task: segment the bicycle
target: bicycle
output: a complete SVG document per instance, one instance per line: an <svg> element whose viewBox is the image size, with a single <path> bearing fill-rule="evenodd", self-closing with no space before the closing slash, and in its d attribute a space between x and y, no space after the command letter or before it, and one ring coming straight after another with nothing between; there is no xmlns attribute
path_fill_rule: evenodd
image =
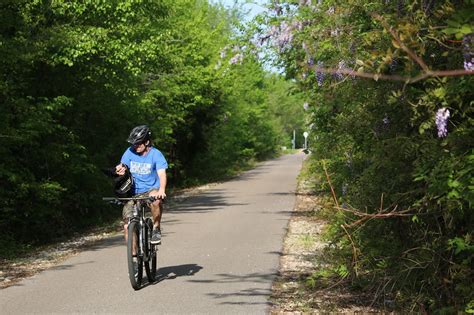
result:
<svg viewBox="0 0 474 315"><path fill-rule="evenodd" d="M151 236L153 228L153 223L150 217L147 217L145 214L149 208L149 203L155 201L156 197L132 197L128 198L110 197L104 197L103 200L108 201L114 201L120 203L132 200L134 204L132 216L128 219L127 244L127 252L128 272L130 281L133 288L137 290L141 287L143 275L143 268L144 266L149 284L155 280L157 263L157 256L158 246L151 244Z"/></svg>

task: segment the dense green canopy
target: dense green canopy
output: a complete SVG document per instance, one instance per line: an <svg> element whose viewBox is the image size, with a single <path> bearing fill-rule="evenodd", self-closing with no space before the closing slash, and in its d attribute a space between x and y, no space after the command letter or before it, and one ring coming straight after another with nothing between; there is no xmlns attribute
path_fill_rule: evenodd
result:
<svg viewBox="0 0 474 315"><path fill-rule="evenodd" d="M101 201L101 197L112 195L111 183L101 170L116 165L127 145L125 141L132 127L139 124L148 124L152 127L154 144L164 153L169 163L170 188L213 180L232 174L252 161L272 156L280 145L288 145L290 137L269 108L278 104L267 95L276 83L283 92L282 79L268 74L254 56L242 56L242 46L236 37L239 24L238 11L199 0L163 0L86 1L0 0L0 7L0 184L0 256L10 255L23 244L35 244L100 222L118 214ZM293 97L282 92L282 101Z"/></svg>
<svg viewBox="0 0 474 315"><path fill-rule="evenodd" d="M258 35L255 47L273 51L271 55L290 78L297 82L308 104L308 124L310 128L310 147L313 152L315 176L330 179L334 189L336 209L330 212L332 250L334 262L333 273L374 295L374 301L403 305L409 310L450 312L463 311L474 312L473 262L474 200L474 45L474 2L470 0L460 1L351 0L347 1L327 0L320 1L303 0L299 1L276 1L271 4L269 13L259 17L254 28ZM327 272L313 275L315 279Z"/></svg>

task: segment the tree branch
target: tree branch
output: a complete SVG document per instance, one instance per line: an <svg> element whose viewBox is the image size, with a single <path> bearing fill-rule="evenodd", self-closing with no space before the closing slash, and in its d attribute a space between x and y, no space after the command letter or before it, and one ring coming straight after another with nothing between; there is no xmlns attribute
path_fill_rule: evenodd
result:
<svg viewBox="0 0 474 315"><path fill-rule="evenodd" d="M411 84L433 77L454 77L474 74L473 70L458 69L452 70L431 70L424 61L424 60L403 43L399 35L386 21L381 15L372 12L371 16L382 24L385 29L389 32L397 44L401 49L407 53L409 57L413 60L422 68L422 72L415 76L406 76L394 74L391 75L378 73L372 73L361 71L355 71L354 69L346 68L337 69L320 67L316 65L306 66L315 71L323 73L338 74L342 74L371 79L378 81L379 79L383 80L404 82L406 84Z"/></svg>
<svg viewBox="0 0 474 315"><path fill-rule="evenodd" d="M378 14L372 12L371 16L377 20L381 22L385 29L389 32L400 47L403 50L416 62L419 64L422 69L426 72L430 72L430 70L422 58L421 58L404 44L395 30L387 23L383 17Z"/></svg>
<svg viewBox="0 0 474 315"><path fill-rule="evenodd" d="M331 190L334 202L335 202L336 208L339 208L339 204L336 196L335 191L332 184L324 161L322 161L323 168L329 185Z"/></svg>
<svg viewBox="0 0 474 315"><path fill-rule="evenodd" d="M358 277L358 266L357 253L357 249L353 240L350 234L347 230L344 225L341 225L341 226L345 232L349 239L351 243L353 255L353 261L352 261L354 272L355 270L356 277Z"/></svg>
<svg viewBox="0 0 474 315"><path fill-rule="evenodd" d="M332 68L326 68L320 67L314 65L308 67L317 72L333 74L342 74L365 78L373 79L377 81L382 80L394 81L403 82L406 84L410 84L418 82L426 79L432 77L454 77L468 75L474 75L474 71L470 70L459 69L453 70L444 70L423 72L418 75L413 77L407 76L382 74L365 72L347 68L338 69Z"/></svg>

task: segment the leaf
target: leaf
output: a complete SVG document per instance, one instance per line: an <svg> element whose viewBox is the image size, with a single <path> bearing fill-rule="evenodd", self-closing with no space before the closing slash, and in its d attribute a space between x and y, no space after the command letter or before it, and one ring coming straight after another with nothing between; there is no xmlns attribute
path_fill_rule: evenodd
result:
<svg viewBox="0 0 474 315"><path fill-rule="evenodd" d="M460 32L463 34L469 34L473 32L471 25L465 24L461 27Z"/></svg>
<svg viewBox="0 0 474 315"><path fill-rule="evenodd" d="M450 35L458 33L459 29L455 28L447 28L443 30L443 34L444 33L448 35Z"/></svg>
<svg viewBox="0 0 474 315"><path fill-rule="evenodd" d="M436 97L440 99L444 99L446 95L446 92L445 88L441 87L436 89L433 92L433 93Z"/></svg>
<svg viewBox="0 0 474 315"><path fill-rule="evenodd" d="M454 28L458 28L462 25L460 23L454 20L449 20L448 19L447 24L450 26Z"/></svg>
<svg viewBox="0 0 474 315"><path fill-rule="evenodd" d="M395 48L400 49L400 46L396 40L392 39L392 44Z"/></svg>
<svg viewBox="0 0 474 315"><path fill-rule="evenodd" d="M459 181L455 180L449 180L448 182L448 186L451 188L456 188L461 186L461 183Z"/></svg>

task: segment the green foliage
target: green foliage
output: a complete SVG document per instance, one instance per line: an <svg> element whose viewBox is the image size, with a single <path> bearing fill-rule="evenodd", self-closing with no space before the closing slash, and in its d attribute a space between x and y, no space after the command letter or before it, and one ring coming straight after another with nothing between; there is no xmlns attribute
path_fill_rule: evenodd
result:
<svg viewBox="0 0 474 315"><path fill-rule="evenodd" d="M272 51L289 78L296 81L301 92L309 96L308 124L311 128L310 145L316 165L324 161L339 203L346 210L330 216L329 238L335 266L346 266L353 284L377 297L395 300L400 309L443 313L472 310L473 291L472 242L474 219L472 214L474 169L472 165L474 131L473 120L473 76L469 73L454 77L448 74L413 82L413 78L432 70L463 72L463 49L460 39L473 32L473 1L328 1L279 2L272 5L268 14L259 18L264 24L255 28L267 43L262 49ZM451 115L447 121L447 136L443 135L435 119L438 109L448 109ZM315 176L325 177L324 168L318 167ZM312 283L322 275L316 275L308 280ZM371 79L359 79L362 74ZM348 74L351 69L358 75Z"/></svg>
<svg viewBox="0 0 474 315"><path fill-rule="evenodd" d="M152 127L155 145L165 153L171 167L169 172L170 186L181 186L224 176L249 165L252 161L270 157L275 153L282 128L270 111L269 93L270 85L266 72L253 56L245 52L235 32L239 25L238 12L199 0L52 1L26 0L15 1L3 0L0 4L0 123L2 127L0 134L0 240L0 256L4 257L29 244L43 243L108 219L118 213L101 201L101 196L112 194L110 181L103 175L102 169L116 165L126 147L125 139L133 126L146 123ZM230 59L241 52L241 62L230 64Z"/></svg>

